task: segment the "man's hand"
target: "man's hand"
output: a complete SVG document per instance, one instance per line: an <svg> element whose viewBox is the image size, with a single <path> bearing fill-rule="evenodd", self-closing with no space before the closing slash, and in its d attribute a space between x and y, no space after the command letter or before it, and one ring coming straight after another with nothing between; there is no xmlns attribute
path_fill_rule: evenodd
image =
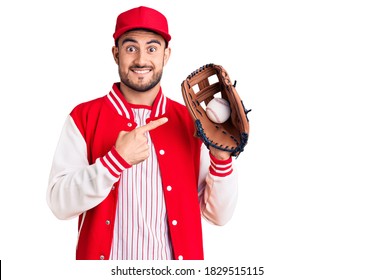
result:
<svg viewBox="0 0 374 280"><path fill-rule="evenodd" d="M220 150L213 147L209 147L209 149L211 153L216 159L221 160L226 160L230 158L231 157L231 153L226 151Z"/></svg>
<svg viewBox="0 0 374 280"><path fill-rule="evenodd" d="M169 120L165 117L152 121L145 125L137 128L130 132L121 131L118 136L115 144L115 148L117 151L128 164L133 165L137 164L143 161L149 157L150 153L146 133L166 123Z"/></svg>

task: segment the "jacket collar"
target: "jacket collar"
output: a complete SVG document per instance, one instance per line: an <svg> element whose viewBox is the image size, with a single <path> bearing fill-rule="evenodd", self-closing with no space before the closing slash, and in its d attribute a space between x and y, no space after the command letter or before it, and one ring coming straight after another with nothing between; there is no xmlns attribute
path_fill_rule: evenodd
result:
<svg viewBox="0 0 374 280"><path fill-rule="evenodd" d="M119 83L114 83L112 88L106 97L107 97L112 105L119 115L126 117L128 119L133 120L134 118L132 110L132 105L129 103L127 101L121 92L119 88ZM150 118L154 119L155 118L159 118L165 114L166 110L167 98L163 95L161 87L153 103Z"/></svg>

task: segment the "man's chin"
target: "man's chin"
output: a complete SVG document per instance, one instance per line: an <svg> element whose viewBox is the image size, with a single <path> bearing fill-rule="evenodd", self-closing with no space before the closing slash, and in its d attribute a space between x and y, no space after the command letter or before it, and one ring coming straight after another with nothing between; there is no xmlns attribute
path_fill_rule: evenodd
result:
<svg viewBox="0 0 374 280"><path fill-rule="evenodd" d="M123 79L121 78L122 83L132 90L140 92L146 92L152 89L160 83L162 75L162 72L159 72L158 74L154 76L150 79L145 80L144 77L138 77L135 79L130 79L127 75L126 79L125 76Z"/></svg>
<svg viewBox="0 0 374 280"><path fill-rule="evenodd" d="M158 83L142 84L137 84L125 82L122 81L126 86L135 91L142 92L146 92L154 88L157 84Z"/></svg>

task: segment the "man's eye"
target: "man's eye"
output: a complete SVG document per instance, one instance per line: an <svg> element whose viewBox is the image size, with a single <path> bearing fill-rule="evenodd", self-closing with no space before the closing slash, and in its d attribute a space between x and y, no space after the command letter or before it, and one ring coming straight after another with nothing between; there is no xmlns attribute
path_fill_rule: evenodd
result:
<svg viewBox="0 0 374 280"><path fill-rule="evenodd" d="M150 47L149 49L149 53L150 51L151 53L156 51L157 49L154 47Z"/></svg>
<svg viewBox="0 0 374 280"><path fill-rule="evenodd" d="M135 52L136 50L137 49L133 46L129 46L128 48L127 46L127 51L130 52Z"/></svg>

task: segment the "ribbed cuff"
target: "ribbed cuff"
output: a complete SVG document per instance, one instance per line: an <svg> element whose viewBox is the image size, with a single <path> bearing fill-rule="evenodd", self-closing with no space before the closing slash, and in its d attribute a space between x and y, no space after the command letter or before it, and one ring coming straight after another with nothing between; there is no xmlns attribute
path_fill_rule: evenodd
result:
<svg viewBox="0 0 374 280"><path fill-rule="evenodd" d="M123 170L132 166L126 162L122 157L116 150L114 146L112 148L106 155L101 158L100 159L101 163L106 167L113 176L118 178Z"/></svg>
<svg viewBox="0 0 374 280"><path fill-rule="evenodd" d="M210 153L209 152L210 158L210 166L209 170L211 174L215 176L224 177L229 175L233 172L232 165L232 159L231 157L226 160L220 160L216 158Z"/></svg>

